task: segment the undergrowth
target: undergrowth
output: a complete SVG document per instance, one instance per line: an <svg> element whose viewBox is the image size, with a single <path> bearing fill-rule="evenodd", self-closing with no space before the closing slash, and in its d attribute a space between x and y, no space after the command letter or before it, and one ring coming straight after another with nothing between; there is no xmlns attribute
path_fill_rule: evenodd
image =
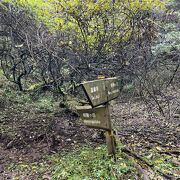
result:
<svg viewBox="0 0 180 180"><path fill-rule="evenodd" d="M114 180L119 179L131 179L136 176L136 172L131 161L122 157L120 152L117 153L116 158L116 162L112 159L107 156L107 149L105 145L98 145L97 147L83 146L79 147L75 147L68 152L61 152L60 154L56 154L48 156L41 162L36 162L29 164L21 162L17 165L12 165L8 168L17 175L15 177L20 179L27 175L27 174L31 174L38 179L42 179L47 178L57 180L61 179L61 180L65 179L72 180L82 179L86 180L95 179Z"/></svg>
<svg viewBox="0 0 180 180"><path fill-rule="evenodd" d="M86 146L74 146L74 148L58 153L46 156L44 159L38 162L29 163L21 161L17 164L10 164L9 169L14 175L15 179L24 179L32 177L40 180L44 179L63 180L122 180L128 179L129 180L139 179L143 179L142 173L140 176L136 168L137 162L135 159L127 158L121 150L120 144L119 149L116 154L116 162L114 159L107 156L107 148L105 145L101 145L93 146L88 145ZM178 175L179 167L173 165L171 161L172 157L169 156L156 154L155 153L151 156L143 156L143 159L150 160L155 165L155 169L160 170L161 172L174 175L174 177L178 178ZM158 171L153 172L148 168L150 179L163 179L159 175Z"/></svg>

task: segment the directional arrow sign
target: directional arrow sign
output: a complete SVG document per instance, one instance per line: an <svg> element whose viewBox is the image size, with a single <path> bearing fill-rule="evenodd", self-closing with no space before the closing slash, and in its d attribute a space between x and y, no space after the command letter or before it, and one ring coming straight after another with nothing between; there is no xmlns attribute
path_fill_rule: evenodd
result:
<svg viewBox="0 0 180 180"><path fill-rule="evenodd" d="M94 107L101 105L109 101L118 97L119 93L119 83L118 78L114 77L116 78L110 78L98 80L91 81L85 82L80 85L82 85L85 92L91 105Z"/></svg>

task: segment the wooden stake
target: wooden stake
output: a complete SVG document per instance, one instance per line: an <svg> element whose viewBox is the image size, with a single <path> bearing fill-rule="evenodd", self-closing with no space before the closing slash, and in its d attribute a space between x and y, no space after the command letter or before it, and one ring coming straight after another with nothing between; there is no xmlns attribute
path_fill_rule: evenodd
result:
<svg viewBox="0 0 180 180"><path fill-rule="evenodd" d="M107 147L108 151L108 155L111 156L115 157L115 138L113 134L113 131L106 131L105 134Z"/></svg>
<svg viewBox="0 0 180 180"><path fill-rule="evenodd" d="M113 133L111 121L109 106L109 102L108 104L107 102L106 107L108 109L107 113L108 111L108 117L105 118L108 118L110 129L111 130L106 131L105 134L107 147L108 151L108 155L111 156L115 157L114 158L114 160L116 160L115 155L116 152L115 147L115 137Z"/></svg>

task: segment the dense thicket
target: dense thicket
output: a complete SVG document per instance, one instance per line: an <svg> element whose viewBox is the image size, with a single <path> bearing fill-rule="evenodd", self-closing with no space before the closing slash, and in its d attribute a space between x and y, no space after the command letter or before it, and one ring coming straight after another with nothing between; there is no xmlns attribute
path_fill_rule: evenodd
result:
<svg viewBox="0 0 180 180"><path fill-rule="evenodd" d="M63 4L64 10L58 3L55 8L59 8L58 17L56 13L52 21L52 10L40 9L37 8L37 2L29 1L30 10L23 6L19 7L11 4L5 4L1 6L1 57L1 65L7 78L12 81L18 84L20 90L25 89L23 79L34 77L33 81L38 82L43 82L45 84L52 84L57 87L63 86L63 79L75 79L79 81L96 78L97 75L113 76L117 75L128 74L134 75L136 69L146 69L150 61L150 47L155 34L154 23L149 19L155 18L150 10L157 4L150 3L130 4L125 3L124 5L118 2L114 2L110 4L104 3L98 4L86 1L86 4L78 2L71 2ZM41 4L41 9L52 4ZM85 8L90 8L90 12L84 12ZM110 3L112 1L106 1Z"/></svg>
<svg viewBox="0 0 180 180"><path fill-rule="evenodd" d="M20 90L32 89L40 85L44 87L53 87L63 94L74 87L74 84L84 80L96 79L98 75L103 75L107 77L116 76L121 76L125 83L135 83L138 88L138 93L143 97L153 97L154 101L158 104L158 99L155 95L162 95L162 91L170 85L176 79L179 68L179 17L178 0L169 4L168 9L164 9L165 2L157 0L155 1L92 1L29 1L4 1L0 5L0 45L1 67L7 79L17 84ZM176 7L176 11L172 12L173 5ZM158 105L161 111L163 109Z"/></svg>

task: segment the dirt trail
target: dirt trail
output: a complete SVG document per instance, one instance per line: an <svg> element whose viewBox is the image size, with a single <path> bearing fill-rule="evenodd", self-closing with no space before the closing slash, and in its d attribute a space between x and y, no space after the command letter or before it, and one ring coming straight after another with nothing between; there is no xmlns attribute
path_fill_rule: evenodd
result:
<svg viewBox="0 0 180 180"><path fill-rule="evenodd" d="M18 113L14 108L12 112L10 108L3 111L3 116L1 116L0 125L1 130L0 133L0 173L2 173L6 167L13 163L18 162L22 160L26 162L33 162L42 159L47 155L52 153L59 152L66 148L69 149L76 144L80 144L89 142L92 143L97 141L102 142L101 138L98 140L94 135L94 130L90 129L90 130L83 126L78 123L78 118L77 114L62 109L58 112L52 114L44 113L34 114L30 112L22 113Z"/></svg>

